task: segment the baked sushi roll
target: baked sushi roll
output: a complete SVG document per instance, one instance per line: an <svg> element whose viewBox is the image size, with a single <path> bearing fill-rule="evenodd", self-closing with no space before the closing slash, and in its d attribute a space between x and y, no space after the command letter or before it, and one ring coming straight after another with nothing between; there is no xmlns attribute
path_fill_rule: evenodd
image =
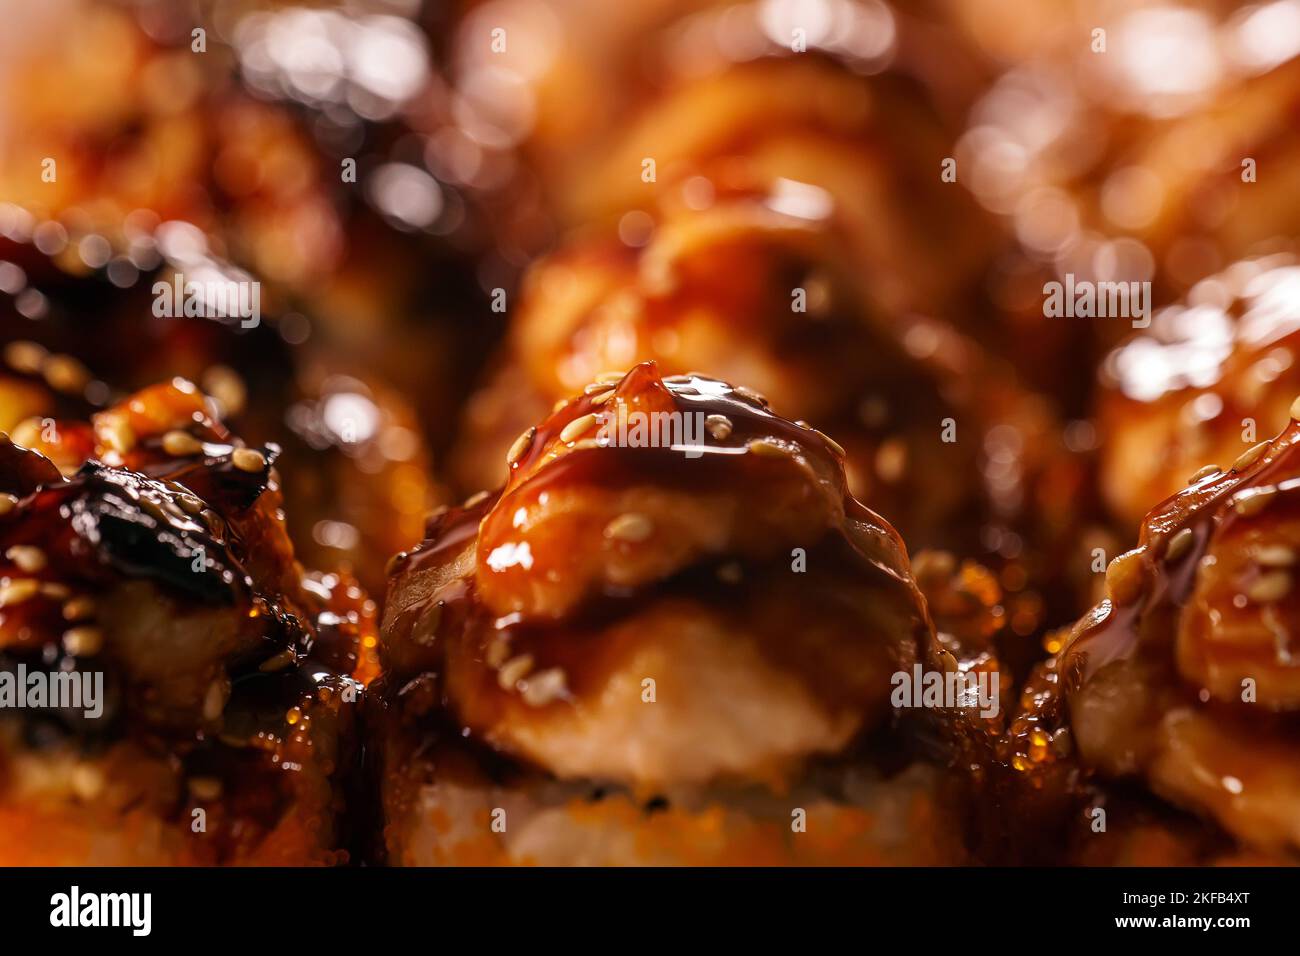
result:
<svg viewBox="0 0 1300 956"><path fill-rule="evenodd" d="M6 438L0 446L0 699L0 827L11 836L0 849L3 865L332 864L348 858L341 814L347 772L355 756L354 705L375 668L374 604L347 576L303 572L286 535L273 447L245 447L211 416L209 403L192 384L179 379L138 392L83 423L49 419L31 449ZM91 457L74 470L52 463L88 443Z"/></svg>
<svg viewBox="0 0 1300 956"><path fill-rule="evenodd" d="M371 593L382 594L386 559L420 533L426 513L444 497L436 478L423 419L402 391L300 313L260 312L251 316L218 308L242 294L260 294L262 283L210 253L178 262L162 257L180 237L203 242L191 228L175 224L139 242L152 258L122 272L119 262L82 273L27 241L0 240L0 426L23 445L38 441L45 420L85 420L134 391L178 376L196 383L211 401L220 420L251 443L275 443L285 451L280 467L284 493L293 503L286 520L297 554L311 567L348 567ZM76 470L93 451L87 443L75 448L44 449L60 467Z"/></svg>
<svg viewBox="0 0 1300 956"><path fill-rule="evenodd" d="M987 525L1013 526L1047 503L1070 495L1042 496L1040 486L1065 454L1051 404L1020 387L1013 372L944 320L894 312L882 299L870 275L859 268L849 225L835 210L808 218L783 204L792 197L756 187L716 194L704 211L676 201L663 207L643 245L633 248L613 235L589 234L534 265L526 279L497 368L469 403L452 463L464 491L493 484L500 460L518 433L599 374L645 360L655 360L667 375L700 371L748 383L796 420L805 420L834 433L844 447L851 492L887 513L911 545L979 553L985 549Z"/></svg>
<svg viewBox="0 0 1300 956"><path fill-rule="evenodd" d="M927 712L892 707L893 675L960 667L996 670L996 659L961 663L938 642L897 532L847 494L840 450L819 431L778 418L755 393L698 375L661 377L648 362L595 383L520 436L508 456L508 483L432 518L424 542L394 559L381 643L384 673L379 694L383 843L393 864L934 864L967 862L968 772L982 732Z"/></svg>
<svg viewBox="0 0 1300 956"><path fill-rule="evenodd" d="M1149 328L1138 332L1109 355L1100 368L1101 388L1097 414L1100 439L1099 491L1112 515L1126 529L1135 528L1151 505L1181 490L1197 472L1212 464L1225 468L1267 435L1275 434L1288 423L1291 402L1300 387L1300 265L1292 256L1278 255L1241 261L1195 285L1183 299L1156 312Z"/></svg>
<svg viewBox="0 0 1300 956"><path fill-rule="evenodd" d="M1108 597L1083 617L1062 640L1062 650L1031 680L1009 738L1010 760L1028 792L1027 802L1057 822L1068 862L1201 863L1239 861L1295 863L1300 857L1300 835L1296 823L1300 801L1297 672L1292 633L1297 596L1293 583L1299 532L1300 424L1293 419L1277 437L1255 446L1232 462L1206 468L1189 487L1156 506L1144 520L1137 548L1114 559L1106 573Z"/></svg>

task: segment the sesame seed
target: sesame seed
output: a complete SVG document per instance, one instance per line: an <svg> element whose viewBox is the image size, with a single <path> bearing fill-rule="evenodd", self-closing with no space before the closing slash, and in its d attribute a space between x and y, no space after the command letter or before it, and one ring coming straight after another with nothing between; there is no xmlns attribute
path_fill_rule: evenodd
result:
<svg viewBox="0 0 1300 956"><path fill-rule="evenodd" d="M590 438L583 438L573 444L573 451L597 449L606 447L602 440Z"/></svg>
<svg viewBox="0 0 1300 956"><path fill-rule="evenodd" d="M1211 476L1221 473L1219 466L1215 464L1209 464L1197 471L1191 478L1189 483L1194 485Z"/></svg>
<svg viewBox="0 0 1300 956"><path fill-rule="evenodd" d="M1276 487L1267 487L1254 490L1252 493L1240 496L1234 501L1234 509L1240 515L1249 517L1260 513L1275 497L1277 493Z"/></svg>
<svg viewBox="0 0 1300 956"><path fill-rule="evenodd" d="M204 391L219 403L222 417L230 417L238 415L243 409L247 400L247 387L239 374L228 366L222 365L215 365L204 371L201 381Z"/></svg>
<svg viewBox="0 0 1300 956"><path fill-rule="evenodd" d="M162 439L163 450L169 455L176 457L185 457L202 453L203 445L193 436L187 432L179 430L174 430L166 433Z"/></svg>
<svg viewBox="0 0 1300 956"><path fill-rule="evenodd" d="M534 663L534 658L528 654L523 654L509 660L498 669L498 683L501 689L509 691L515 688L516 684L530 672Z"/></svg>
<svg viewBox="0 0 1300 956"><path fill-rule="evenodd" d="M626 376L627 372L613 371L605 371L596 376L593 384L615 384L619 382Z"/></svg>
<svg viewBox="0 0 1300 956"><path fill-rule="evenodd" d="M39 372L48 354L45 348L37 343L26 340L19 340L11 343L5 347L4 354L5 360L10 367L21 373L33 374Z"/></svg>
<svg viewBox="0 0 1300 956"><path fill-rule="evenodd" d="M565 407L569 402L569 400L563 398L556 401L553 405L551 410L552 414L556 413Z"/></svg>
<svg viewBox="0 0 1300 956"><path fill-rule="evenodd" d="M198 515L203 511L204 505L201 499L195 496L187 494L180 494L178 498L179 503L183 509L192 515Z"/></svg>
<svg viewBox="0 0 1300 956"><path fill-rule="evenodd" d="M41 443L42 421L39 417L31 417L22 421L12 430L11 439L14 444L27 448L36 448Z"/></svg>
<svg viewBox="0 0 1300 956"><path fill-rule="evenodd" d="M1234 462L1232 466L1232 471L1240 471L1246 469L1268 450L1269 442L1266 441L1258 443L1240 455Z"/></svg>
<svg viewBox="0 0 1300 956"><path fill-rule="evenodd" d="M568 688L564 671L555 666L528 677L521 685L522 698L528 705L536 707L543 706L563 696Z"/></svg>
<svg viewBox="0 0 1300 956"><path fill-rule="evenodd" d="M221 716L225 708L228 698L229 689L226 681L219 679L211 682L205 695L202 712L205 719L213 721Z"/></svg>
<svg viewBox="0 0 1300 956"><path fill-rule="evenodd" d="M959 665L954 655L945 648L939 647L935 653L943 670L948 673L955 673L959 671Z"/></svg>
<svg viewBox="0 0 1300 956"><path fill-rule="evenodd" d="M92 376L81 362L69 355L53 355L46 360L42 369L45 378L49 385L59 391L67 393L77 393L84 389Z"/></svg>
<svg viewBox="0 0 1300 956"><path fill-rule="evenodd" d="M1300 396L1297 396L1290 407L1290 418L1293 420L1300 420Z"/></svg>
<svg viewBox="0 0 1300 956"><path fill-rule="evenodd" d="M62 607L62 615L65 620L71 622L89 619L95 616L97 609L94 599L87 595L80 595L67 601Z"/></svg>
<svg viewBox="0 0 1300 956"><path fill-rule="evenodd" d="M59 601L64 601L70 596L71 590L65 585L58 582L43 582L40 587L40 594L49 599Z"/></svg>
<svg viewBox="0 0 1300 956"><path fill-rule="evenodd" d="M1293 548L1283 545L1272 545L1261 548L1256 555L1256 561L1262 566L1281 567L1289 566L1296 563L1297 553Z"/></svg>
<svg viewBox="0 0 1300 956"><path fill-rule="evenodd" d="M939 580L950 578L956 569L956 558L952 553L944 550L923 550L916 554L912 562L913 575L916 579Z"/></svg>
<svg viewBox="0 0 1300 956"><path fill-rule="evenodd" d="M563 442L570 442L575 440L588 430L597 422L597 416L593 413L588 413L569 422L561 431L559 439Z"/></svg>
<svg viewBox="0 0 1300 956"><path fill-rule="evenodd" d="M219 779L211 777L193 777L187 780L187 786L191 794L198 800L217 800L223 792L223 785Z"/></svg>
<svg viewBox="0 0 1300 956"><path fill-rule="evenodd" d="M1176 561L1186 554L1193 542L1194 537L1192 529L1184 528L1171 537L1166 549L1165 556L1166 561Z"/></svg>
<svg viewBox="0 0 1300 956"><path fill-rule="evenodd" d="M488 645L485 656L486 664L495 669L499 669L508 660L510 647L508 634L497 632L493 636Z"/></svg>
<svg viewBox="0 0 1300 956"><path fill-rule="evenodd" d="M783 445L768 439L757 439L748 443L747 450L760 457L777 458L790 457L790 451Z"/></svg>
<svg viewBox="0 0 1300 956"><path fill-rule="evenodd" d="M615 397L616 393L613 389L606 392L592 396L590 401L593 406L603 405L611 399Z"/></svg>
<svg viewBox="0 0 1300 956"><path fill-rule="evenodd" d="M38 581L31 579L13 579L4 584L0 585L0 608L18 605L37 595L40 586Z"/></svg>
<svg viewBox="0 0 1300 956"><path fill-rule="evenodd" d="M296 661L296 654L292 648L286 648L264 661L259 666L259 671L268 673L280 671L288 667Z"/></svg>
<svg viewBox="0 0 1300 956"><path fill-rule="evenodd" d="M732 434L733 427L730 419L723 415L719 414L713 414L706 417L705 422L705 427L709 434L716 440L724 440Z"/></svg>
<svg viewBox="0 0 1300 956"><path fill-rule="evenodd" d="M845 449L837 442L829 436L822 432L814 430L817 435L823 439L838 456L842 458L846 456Z"/></svg>
<svg viewBox="0 0 1300 956"><path fill-rule="evenodd" d="M1112 601L1117 605L1126 605L1134 602L1140 594L1144 583L1144 570L1142 564L1142 549L1138 548L1125 553L1113 559L1107 568L1105 577L1107 590Z"/></svg>
<svg viewBox="0 0 1300 956"><path fill-rule="evenodd" d="M237 469L250 473L259 473L266 468L266 460L262 453L254 449L246 448L236 448L231 454L231 462Z"/></svg>
<svg viewBox="0 0 1300 956"><path fill-rule="evenodd" d="M23 572L31 574L36 573L44 569L47 563L45 554L39 547L24 545L15 545L6 550L5 557L16 565Z"/></svg>
<svg viewBox="0 0 1300 956"><path fill-rule="evenodd" d="M99 628L88 626L81 626L69 629L62 636L63 645L67 653L77 656L93 656L101 650L103 645L103 633Z"/></svg>
<svg viewBox="0 0 1300 956"><path fill-rule="evenodd" d="M417 644L426 645L432 644L436 637L438 629L442 621L444 606L441 601L435 601L427 606L418 618L412 631L412 638Z"/></svg>
<svg viewBox="0 0 1300 956"><path fill-rule="evenodd" d="M732 390L733 394L737 395L746 400L762 407L767 407L769 403L768 399L760 393L754 390L744 386L735 386Z"/></svg>
<svg viewBox="0 0 1300 956"><path fill-rule="evenodd" d="M615 390L615 383L607 382L594 382L584 387L584 394L589 396L597 394L603 394L611 392Z"/></svg>
<svg viewBox="0 0 1300 956"><path fill-rule="evenodd" d="M1247 592L1248 599L1256 603L1267 603L1277 601L1284 597L1291 589L1291 575L1285 571L1275 570L1264 573L1251 585Z"/></svg>
<svg viewBox="0 0 1300 956"><path fill-rule="evenodd" d="M7 493L0 493L0 517L9 513L16 507L19 499L14 495Z"/></svg>
<svg viewBox="0 0 1300 956"><path fill-rule="evenodd" d="M507 454L507 463L512 466L527 452L531 445L536 434L536 427L530 427L518 437L512 445Z"/></svg>
<svg viewBox="0 0 1300 956"><path fill-rule="evenodd" d="M109 449L120 454L127 454L135 445L136 441L133 431L124 416L119 414L100 417L96 422L96 435Z"/></svg>
<svg viewBox="0 0 1300 956"><path fill-rule="evenodd" d="M631 512L620 515L610 521L606 526L603 533L605 537L610 539L635 543L644 541L650 537L654 530L654 525L650 518L642 514Z"/></svg>
<svg viewBox="0 0 1300 956"><path fill-rule="evenodd" d="M471 509L476 507L488 499L490 492L486 490L482 490L467 498L462 504L462 508L467 509Z"/></svg>
<svg viewBox="0 0 1300 956"><path fill-rule="evenodd" d="M907 446L899 439L889 439L880 445L875 456L875 468L882 480L890 483L897 482L905 474L907 463Z"/></svg>
<svg viewBox="0 0 1300 956"><path fill-rule="evenodd" d="M104 789L106 782L102 771L97 767L88 763L81 763L74 768L71 779L73 790L81 800L88 802L97 799Z"/></svg>

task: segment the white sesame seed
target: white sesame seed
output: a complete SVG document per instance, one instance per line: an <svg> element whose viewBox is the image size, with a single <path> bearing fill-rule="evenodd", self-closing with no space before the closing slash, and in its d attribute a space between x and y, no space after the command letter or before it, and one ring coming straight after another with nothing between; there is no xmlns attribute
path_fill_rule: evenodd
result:
<svg viewBox="0 0 1300 956"><path fill-rule="evenodd" d="M169 455L176 457L186 457L202 453L203 445L193 436L187 432L179 430L175 430L165 433L162 439L163 450Z"/></svg>
<svg viewBox="0 0 1300 956"><path fill-rule="evenodd" d="M135 445L136 441L133 431L124 415L118 414L113 414L97 418L96 424L96 435L109 449L120 454L127 454Z"/></svg>
<svg viewBox="0 0 1300 956"><path fill-rule="evenodd" d="M45 378L49 385L59 391L67 393L77 393L84 389L91 376L89 372L81 362L71 356L65 355L52 355L44 362L42 370Z"/></svg>
<svg viewBox="0 0 1300 956"><path fill-rule="evenodd" d="M471 509L476 507L485 501L490 497L490 492L486 490L482 490L470 496L462 504L462 509Z"/></svg>
<svg viewBox="0 0 1300 956"><path fill-rule="evenodd" d="M22 603L37 595L39 591L40 583L32 579L14 579L0 585L0 608L14 606Z"/></svg>
<svg viewBox="0 0 1300 956"><path fill-rule="evenodd" d="M1142 549L1136 549L1117 556L1108 566L1105 577L1108 594L1115 605L1124 605L1133 603L1141 593L1145 576L1142 561Z"/></svg>
<svg viewBox="0 0 1300 956"><path fill-rule="evenodd" d="M567 688L565 672L556 666L531 675L522 682L520 689L524 702L531 706L541 707L564 695Z"/></svg>
<svg viewBox="0 0 1300 956"><path fill-rule="evenodd" d="M14 495L6 493L0 493L0 517L9 513L16 507L19 499Z"/></svg>
<svg viewBox="0 0 1300 956"><path fill-rule="evenodd" d="M62 607L62 616L66 621L73 622L94 618L97 608L94 599L87 595L80 595L67 601Z"/></svg>
<svg viewBox="0 0 1300 956"><path fill-rule="evenodd" d="M564 442L571 442L580 437L596 423L598 417L593 413L589 413L576 418L565 425L560 434L560 440Z"/></svg>
<svg viewBox="0 0 1300 956"><path fill-rule="evenodd" d="M790 451L783 445L768 439L757 439L748 443L747 447L748 451L760 457L778 458L789 457Z"/></svg>
<svg viewBox="0 0 1300 956"><path fill-rule="evenodd" d="M1192 529L1184 528L1171 537L1164 556L1167 561L1176 561L1186 554L1193 542L1194 536Z"/></svg>
<svg viewBox="0 0 1300 956"><path fill-rule="evenodd" d="M1256 444L1244 452L1235 460L1232 466L1232 471L1241 471L1248 467L1267 451L1270 443L1266 441Z"/></svg>
<svg viewBox="0 0 1300 956"><path fill-rule="evenodd" d="M231 454L231 462L237 469L250 473L259 473L266 468L266 460L262 453L254 449L246 448L236 448Z"/></svg>
<svg viewBox="0 0 1300 956"><path fill-rule="evenodd" d="M1277 487L1267 487L1254 490L1249 494L1238 497L1234 503L1234 509L1238 514L1248 517L1260 513L1277 495Z"/></svg>
<svg viewBox="0 0 1300 956"><path fill-rule="evenodd" d="M507 456L507 463L512 466L528 451L531 446L536 433L536 427L530 427L517 438L509 450Z"/></svg>
<svg viewBox="0 0 1300 956"><path fill-rule="evenodd" d="M67 653L77 656L92 656L99 652L103 645L103 633L99 628L88 626L81 626L68 629L63 635L63 645Z"/></svg>
<svg viewBox="0 0 1300 956"><path fill-rule="evenodd" d="M720 414L713 414L706 417L705 422L705 427L709 434L716 440L724 440L732 434L733 427L729 418Z"/></svg>
<svg viewBox="0 0 1300 956"><path fill-rule="evenodd" d="M196 800L210 801L218 799L223 791L223 785L219 779L211 777L192 777L187 780L187 787Z"/></svg>
<svg viewBox="0 0 1300 956"><path fill-rule="evenodd" d="M1281 599L1291 590L1291 575L1285 571L1275 570L1264 573L1251 585L1247 592L1248 599L1256 603L1270 603Z"/></svg>
<svg viewBox="0 0 1300 956"><path fill-rule="evenodd" d="M16 371L23 373L32 374L39 372L48 354L47 350L37 343L26 340L19 340L11 343L5 347L4 358L8 365Z"/></svg>
<svg viewBox="0 0 1300 956"><path fill-rule="evenodd" d="M1262 547L1256 554L1256 561L1261 565L1275 567L1286 567L1296 563L1297 553L1293 548L1283 545L1273 545Z"/></svg>
<svg viewBox="0 0 1300 956"><path fill-rule="evenodd" d="M1197 471L1191 478L1189 483L1194 485L1211 476L1221 473L1219 466L1215 464L1209 464Z"/></svg>
<svg viewBox="0 0 1300 956"><path fill-rule="evenodd" d="M44 552L38 547L27 545L15 545L6 550L5 557L12 562L21 570L29 574L34 574L45 568L47 561Z"/></svg>
<svg viewBox="0 0 1300 956"><path fill-rule="evenodd" d="M77 765L73 771L71 780L73 790L82 801L89 802L96 800L105 788L106 783L103 772L97 767L89 763L82 763Z"/></svg>
<svg viewBox="0 0 1300 956"><path fill-rule="evenodd" d="M822 432L816 430L816 434L823 439L838 456L842 458L846 456L845 449L836 441L829 436Z"/></svg>
<svg viewBox="0 0 1300 956"><path fill-rule="evenodd" d="M296 658L296 654L292 648L286 648L264 661L259 666L259 671L268 673L277 672L286 668L295 662Z"/></svg>
<svg viewBox="0 0 1300 956"><path fill-rule="evenodd" d="M203 717L210 721L214 721L222 715L228 699L229 687L225 680L218 679L211 682L205 695L203 706Z"/></svg>
<svg viewBox="0 0 1300 956"><path fill-rule="evenodd" d="M620 515L610 521L606 526L603 533L606 538L634 543L644 541L650 537L654 530L654 525L650 518L640 513L629 512Z"/></svg>
<svg viewBox="0 0 1300 956"><path fill-rule="evenodd" d="M525 677L532 669L534 662L532 655L524 654L510 659L498 669L498 683L502 690L513 690L519 681Z"/></svg>

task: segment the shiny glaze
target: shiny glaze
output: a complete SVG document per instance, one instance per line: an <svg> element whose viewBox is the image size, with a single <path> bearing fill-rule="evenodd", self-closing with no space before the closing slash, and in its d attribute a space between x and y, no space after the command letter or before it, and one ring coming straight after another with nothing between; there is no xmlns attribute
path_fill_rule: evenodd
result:
<svg viewBox="0 0 1300 956"><path fill-rule="evenodd" d="M861 668L868 659L891 671L932 653L928 618L897 534L876 514L846 495L838 451L815 431L780 418L723 383L696 375L660 379L651 363L633 368L601 404L600 393L573 399L543 422L510 468L503 491L433 518L424 543L395 561L384 628L385 697L398 714L420 722L441 711L470 722L464 732L493 745L492 724L499 720L528 720L528 714L597 705L611 673L635 647L632 637L613 638L622 620L683 601L729 617L759 642L759 652L833 708L869 712L868 727L887 712L888 682L863 686ZM631 584L619 577L620 555L602 559L602 528L608 518L650 495L685 501L736 501L745 516L726 542L692 543L690 530L666 529L667 541L651 536L654 561L630 567ZM633 409L725 416L733 428L724 438L706 437L700 458L685 459L681 447L586 447L560 436L569 424L621 401ZM565 675L565 693L530 710L519 703L520 689L499 686L492 645L507 641L511 656L532 655L534 672L557 668ZM833 646L800 645L799 620L812 613L841 635ZM557 504L565 494L592 502L619 501L614 513L595 503L595 523ZM806 548L809 573L790 574L790 548ZM768 455L754 452L755 441L781 450ZM497 561L494 556L523 554L527 561ZM769 618L755 620L755 606Z"/></svg>
<svg viewBox="0 0 1300 956"><path fill-rule="evenodd" d="M35 581L40 591L0 607L0 669L99 671L104 674L107 701L103 718L89 721L76 712L22 710L4 719L20 723L28 746L40 752L79 752L86 761L121 753L142 781L161 760L184 780L219 781L221 799L206 795L199 804L209 813L209 831L191 849L204 862L232 861L263 852L258 841L284 824L284 813L302 800L314 806L350 749L351 704L376 672L375 606L348 575L306 575L296 563L283 527L273 445L261 450L260 467L250 467L249 451L208 414L209 402L187 382L177 380L139 392L94 417L95 456L67 479L39 453L0 441L3 486L19 499L0 519L0 585ZM210 712L201 683L188 713L152 682L161 665L169 683L186 688L214 663L227 684L219 717ZM122 604L123 596L165 605L175 619L168 634L184 644L168 646L131 633L137 613ZM177 430L193 436L196 454L168 454L162 435ZM67 643L71 621L101 636L89 647ZM165 805L165 790L157 813L189 821L185 805ZM334 820L321 819L312 840L332 839ZM40 567L21 565L25 548L39 551ZM264 852L315 853L310 848L268 848ZM72 615L69 603L89 601L89 610ZM145 652L165 658L157 663L130 656ZM114 786L135 786L129 774Z"/></svg>
<svg viewBox="0 0 1300 956"><path fill-rule="evenodd" d="M1022 711L1008 738L1010 762L1033 787L1059 790L1067 780L1138 775L1171 803L1214 821L1242 844L1271 852L1296 851L1298 842L1277 821L1276 813L1300 799L1295 783L1278 771L1299 756L1300 663L1291 626L1300 607L1290 576L1300 534L1300 425L1293 421L1255 457L1206 476L1149 512L1136 550L1118 559L1108 575L1110 597L1082 618L1063 642L1058 656L1037 671L1022 695Z"/></svg>

